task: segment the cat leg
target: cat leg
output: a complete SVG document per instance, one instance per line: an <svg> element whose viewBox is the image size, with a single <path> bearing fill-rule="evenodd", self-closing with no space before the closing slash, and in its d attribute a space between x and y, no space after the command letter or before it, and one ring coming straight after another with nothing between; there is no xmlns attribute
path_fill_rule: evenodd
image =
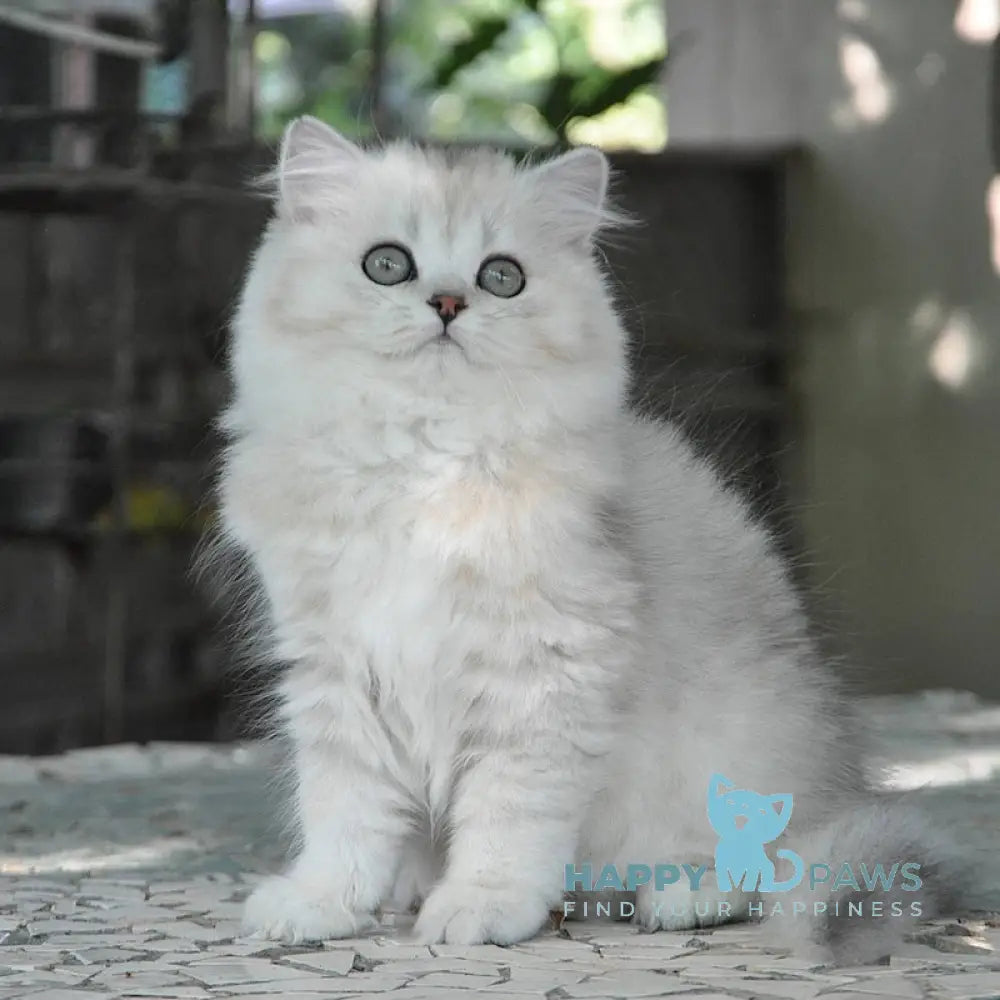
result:
<svg viewBox="0 0 1000 1000"><path fill-rule="evenodd" d="M441 860L431 839L429 831L420 831L420 835L408 837L403 845L400 862L389 898L393 908L405 912L415 912L427 897L440 874Z"/></svg>
<svg viewBox="0 0 1000 1000"><path fill-rule="evenodd" d="M293 942L353 936L374 924L374 912L388 895L397 866L400 847L411 826L399 792L383 770L359 759L349 746L325 738L300 744L296 750L297 806L302 835L302 851L287 873L265 879L245 902L244 930L257 936Z"/></svg>
<svg viewBox="0 0 1000 1000"><path fill-rule="evenodd" d="M425 901L414 930L418 939L425 942L510 944L533 936L544 924L551 909L562 904L565 864L573 859L585 790L584 755L567 741L523 734L508 736L500 746L494 742L462 776L457 787L451 815L452 836L445 876Z"/></svg>

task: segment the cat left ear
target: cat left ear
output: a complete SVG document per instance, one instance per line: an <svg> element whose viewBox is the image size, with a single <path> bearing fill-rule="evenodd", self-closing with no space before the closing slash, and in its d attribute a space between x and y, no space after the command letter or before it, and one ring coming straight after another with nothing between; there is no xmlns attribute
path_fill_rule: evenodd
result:
<svg viewBox="0 0 1000 1000"><path fill-rule="evenodd" d="M552 215L556 224L570 231L572 236L587 240L609 219L605 204L610 172L609 164L604 154L596 148L582 147L566 153L531 170L541 208Z"/></svg>
<svg viewBox="0 0 1000 1000"><path fill-rule="evenodd" d="M292 217L308 218L314 208L328 199L362 166L364 154L361 149L334 129L312 116L302 116L289 123L283 135L276 174L281 208Z"/></svg>
<svg viewBox="0 0 1000 1000"><path fill-rule="evenodd" d="M734 788L734 783L721 774L717 772L710 777L709 784L709 792L710 796L717 796L722 795Z"/></svg>

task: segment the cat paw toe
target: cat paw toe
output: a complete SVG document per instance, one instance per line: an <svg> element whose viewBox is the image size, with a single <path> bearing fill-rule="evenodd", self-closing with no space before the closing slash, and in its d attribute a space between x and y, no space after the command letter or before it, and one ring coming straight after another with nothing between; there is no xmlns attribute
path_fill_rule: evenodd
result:
<svg viewBox="0 0 1000 1000"><path fill-rule="evenodd" d="M479 944L488 943L507 945L525 940L535 935L548 917L548 907L541 897L530 897L521 889L494 888L473 884L443 883L430 893L420 912L414 931L415 937L423 943Z"/></svg>
<svg viewBox="0 0 1000 1000"><path fill-rule="evenodd" d="M374 917L370 914L353 912L345 906L337 892L306 884L287 876L273 876L262 882L246 901L243 916L243 932L251 936L290 943L356 936L375 925Z"/></svg>

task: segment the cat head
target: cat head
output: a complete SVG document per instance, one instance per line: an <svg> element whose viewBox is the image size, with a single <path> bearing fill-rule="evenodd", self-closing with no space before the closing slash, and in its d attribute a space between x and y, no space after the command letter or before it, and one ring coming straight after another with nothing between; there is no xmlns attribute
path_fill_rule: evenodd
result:
<svg viewBox="0 0 1000 1000"><path fill-rule="evenodd" d="M521 429L525 422L585 423L619 404L624 382L624 341L594 252L594 235L613 218L605 203L609 165L599 150L577 149L540 165L519 166L497 151L429 151L403 142L365 151L317 120L304 117L289 125L272 175L276 210L253 262L236 319L232 362L237 384L237 404L277 421L294 412L317 423L339 423L367 405L388 421L453 416Z"/></svg>
<svg viewBox="0 0 1000 1000"><path fill-rule="evenodd" d="M733 839L743 839L758 844L768 843L778 837L786 828L791 817L792 794L761 795L752 791L735 788L729 780L720 774L713 774L709 782L708 799L708 816L711 824L720 838Z"/></svg>

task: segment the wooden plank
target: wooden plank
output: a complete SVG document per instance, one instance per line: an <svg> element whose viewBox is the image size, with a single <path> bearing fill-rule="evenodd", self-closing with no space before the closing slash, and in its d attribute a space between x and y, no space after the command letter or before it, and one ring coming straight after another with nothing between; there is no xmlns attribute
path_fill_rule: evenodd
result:
<svg viewBox="0 0 1000 1000"><path fill-rule="evenodd" d="M197 205L223 203L234 205L267 204L263 197L251 191L184 181L174 182L150 177L138 171L110 168L96 168L91 170L69 171L6 171L0 174L0 211L31 212L76 212L124 213L135 200L180 205L188 204Z"/></svg>
<svg viewBox="0 0 1000 1000"><path fill-rule="evenodd" d="M112 219L95 216L53 215L47 219L42 229L42 253L47 282L45 294L38 303L40 347L51 357L65 359L90 358L111 363L115 349L113 317L117 292L108 265L121 239L120 229Z"/></svg>
<svg viewBox="0 0 1000 1000"><path fill-rule="evenodd" d="M0 269L0 300L3 304L0 314L0 357L18 356L33 342L35 312L38 306L36 274L39 263L36 258L34 243L34 220L26 216L0 214L0 246L4 247Z"/></svg>
<svg viewBox="0 0 1000 1000"><path fill-rule="evenodd" d="M670 61L666 81L668 104L668 140L671 146L695 143L721 144L770 142L789 143L798 142L797 101L795 42L805 4L798 0L665 0Z"/></svg>

